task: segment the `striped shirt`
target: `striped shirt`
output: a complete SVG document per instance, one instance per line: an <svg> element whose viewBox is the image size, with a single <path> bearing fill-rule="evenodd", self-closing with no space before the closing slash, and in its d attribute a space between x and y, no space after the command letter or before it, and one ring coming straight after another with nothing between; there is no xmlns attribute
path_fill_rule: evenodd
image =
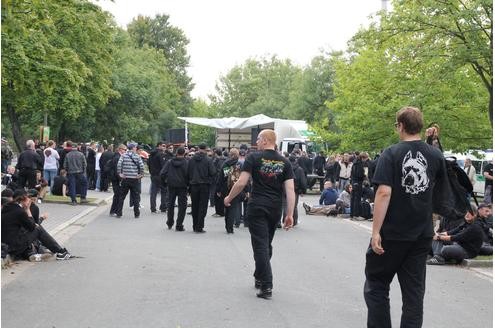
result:
<svg viewBox="0 0 495 328"><path fill-rule="evenodd" d="M128 151L122 155L119 160L117 164L117 172L124 175L124 178L137 178L138 174L143 174L144 169L144 165L142 160L139 155L131 151Z"/></svg>

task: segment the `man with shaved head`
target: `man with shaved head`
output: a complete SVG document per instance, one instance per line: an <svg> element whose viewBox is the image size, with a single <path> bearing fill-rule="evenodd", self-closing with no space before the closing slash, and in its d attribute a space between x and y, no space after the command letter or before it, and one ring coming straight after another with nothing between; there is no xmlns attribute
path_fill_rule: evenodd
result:
<svg viewBox="0 0 495 328"><path fill-rule="evenodd" d="M18 158L16 167L19 173L18 177L19 187L22 188L26 187L26 183L29 190L34 188L36 184L36 170L41 170L43 167L43 161L41 157L35 150L35 144L33 140L27 140L26 145L26 149L20 154Z"/></svg>
<svg viewBox="0 0 495 328"><path fill-rule="evenodd" d="M252 190L247 211L248 222L255 262L255 287L260 289L256 297L267 299L272 297L273 279L270 261L272 254L272 240L281 215L283 190L285 189L287 200L287 214L284 221L284 226L286 230L292 227L295 198L293 172L290 162L275 150L276 140L276 133L272 130L264 130L259 133L256 143L259 151L248 155L243 165L240 177L224 200L225 206L229 207L232 201L244 188L251 178L253 182Z"/></svg>

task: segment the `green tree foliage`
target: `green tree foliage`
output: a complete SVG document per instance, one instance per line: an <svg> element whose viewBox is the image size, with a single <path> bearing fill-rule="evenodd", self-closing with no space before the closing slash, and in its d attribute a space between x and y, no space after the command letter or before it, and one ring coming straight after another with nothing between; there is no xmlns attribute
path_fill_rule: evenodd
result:
<svg viewBox="0 0 495 328"><path fill-rule="evenodd" d="M398 24L399 18L393 13L381 20L381 25L373 25L355 36L350 46L350 56L342 57L337 67L335 94L335 100L329 104L329 108L336 116L337 130L329 133L326 137L339 145L340 149L355 149L378 150L398 140L393 128L396 111L407 104L419 107L423 110L426 122L438 122L442 128L441 136L444 148L461 151L491 147L491 126L486 114L490 96L487 92L483 81L470 63L463 62L447 48L443 39L424 29L416 34L396 29L396 34L391 33L393 24ZM408 14L414 17L414 10L420 10L415 4L432 3L428 1L407 2L398 10L403 15ZM437 44L433 46L427 43L440 43L443 41L443 56L440 52L441 46ZM442 20L453 20L443 16ZM429 36L428 42L423 39Z"/></svg>
<svg viewBox="0 0 495 328"><path fill-rule="evenodd" d="M295 75L291 90L289 96L289 111L292 118L304 120L308 122L317 122L322 119L331 120L331 113L325 105L326 101L333 100L333 85L335 72L334 65L334 57L339 55L339 53L329 54L324 54L314 57L309 65L303 69L301 73Z"/></svg>
<svg viewBox="0 0 495 328"><path fill-rule="evenodd" d="M180 116L187 116L192 105L192 100L190 93L193 88L190 78L187 73L187 69L190 57L187 53L187 46L189 41L181 29L170 24L168 15L157 15L153 18L143 16L139 16L132 21L127 27L128 32L138 47L149 47L161 50L162 53L166 60L165 66L175 77L180 97L176 107L176 113Z"/></svg>
<svg viewBox="0 0 495 328"><path fill-rule="evenodd" d="M87 1L78 0L58 1L51 0L41 1L8 1L2 1L2 113L8 117L17 147L21 150L27 135L37 135L33 132L43 123L43 114L47 113L54 132L82 116L94 113L95 109L105 104L112 91L110 84L110 71L107 64L111 61L112 45L111 41L112 25L109 17L97 6Z"/></svg>
<svg viewBox="0 0 495 328"><path fill-rule="evenodd" d="M215 145L215 129L210 127L203 126L191 124L188 125L189 137L189 142L192 144L198 144L204 142L210 145ZM191 112L191 116L196 117L201 117L214 118L213 107L208 105L206 102L200 99L194 100L193 106Z"/></svg>
<svg viewBox="0 0 495 328"><path fill-rule="evenodd" d="M96 116L94 135L96 139L109 139L114 138L118 141L125 141L131 139L149 143L153 143L164 135L165 130L178 124L174 110L174 104L178 102L179 94L174 78L168 71L165 65L165 58L154 49L145 46L141 48L135 48L128 35L125 31L119 30L115 37L115 42L117 49L114 54L114 63L112 69L112 85L117 94L109 100L108 105L101 109Z"/></svg>
<svg viewBox="0 0 495 328"><path fill-rule="evenodd" d="M226 76L221 77L219 82L216 86L217 95L209 97L218 116L232 116L245 117L260 114L264 114L271 117L287 117L290 115L289 102L289 94L292 87L292 83L296 75L301 73L301 69L292 64L289 59L283 60L279 59L275 56L268 59L264 58L259 60L255 59L248 59L243 65L234 67L228 72Z"/></svg>
<svg viewBox="0 0 495 328"><path fill-rule="evenodd" d="M381 33L381 40L393 38L398 35L406 36L410 40L414 40L414 50L408 55L426 59L438 57L445 57L444 68L453 69L462 69L468 66L476 74L487 94L486 99L486 111L491 122L493 122L493 21L493 0L425 0L419 1L397 0L394 3L394 11L382 20Z"/></svg>

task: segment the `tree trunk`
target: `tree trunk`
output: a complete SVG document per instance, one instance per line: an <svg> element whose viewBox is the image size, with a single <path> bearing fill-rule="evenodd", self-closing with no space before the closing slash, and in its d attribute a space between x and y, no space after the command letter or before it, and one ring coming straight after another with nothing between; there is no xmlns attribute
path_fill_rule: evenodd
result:
<svg viewBox="0 0 495 328"><path fill-rule="evenodd" d="M488 107L489 115L489 119L492 127L493 129L493 91L491 88L489 91L489 98L490 96L489 102L489 109Z"/></svg>
<svg viewBox="0 0 495 328"><path fill-rule="evenodd" d="M19 153L23 151L25 147L25 138L23 138L19 118L12 103L7 103L6 108L7 108L7 112L11 126L12 130L12 134L17 148ZM13 81L8 81L8 87L13 94Z"/></svg>

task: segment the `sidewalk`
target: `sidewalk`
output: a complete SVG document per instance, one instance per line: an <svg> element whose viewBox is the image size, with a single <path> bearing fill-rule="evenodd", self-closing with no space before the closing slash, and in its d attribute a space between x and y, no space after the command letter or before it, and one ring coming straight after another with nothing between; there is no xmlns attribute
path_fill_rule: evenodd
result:
<svg viewBox="0 0 495 328"><path fill-rule="evenodd" d="M80 218L96 210L100 206L104 206L107 204L111 204L113 193L111 192L97 192L93 190L88 190L87 197L96 199L97 207L93 204L83 205L79 204L76 206L62 203L46 201L37 205L40 209L40 213L48 213L48 219L43 222L43 225L49 233L54 234L63 229L63 228L76 221Z"/></svg>

